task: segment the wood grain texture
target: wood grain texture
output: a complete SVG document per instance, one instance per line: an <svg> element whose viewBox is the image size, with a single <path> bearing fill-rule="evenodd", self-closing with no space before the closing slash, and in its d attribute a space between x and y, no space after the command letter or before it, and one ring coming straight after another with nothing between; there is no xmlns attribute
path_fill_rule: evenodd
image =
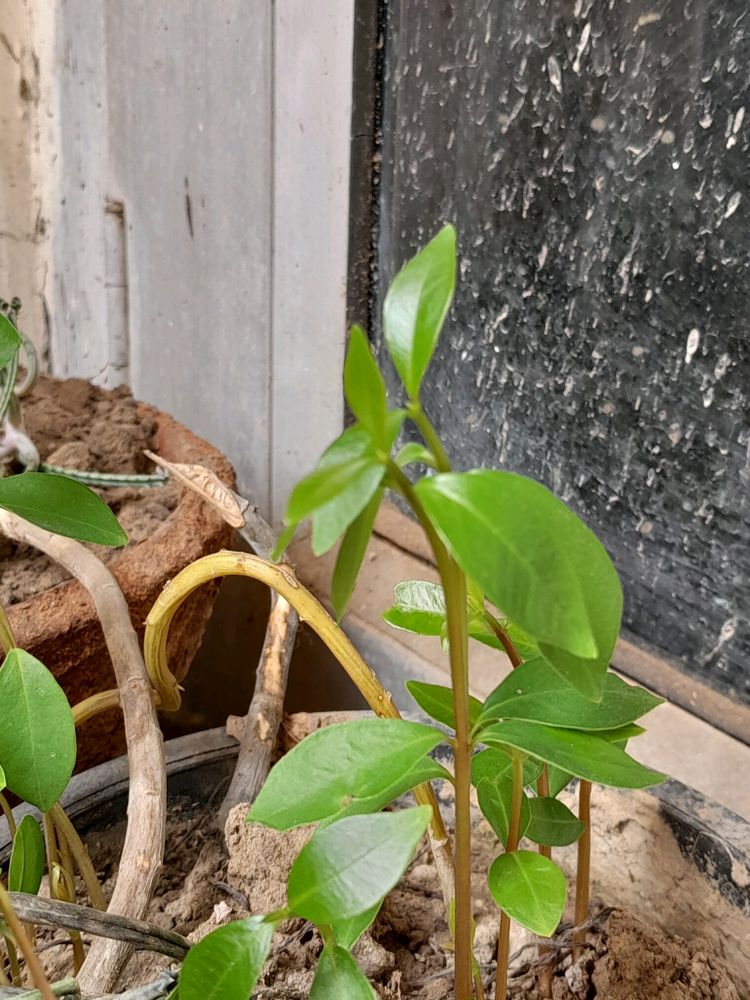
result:
<svg viewBox="0 0 750 1000"><path fill-rule="evenodd" d="M422 396L458 468L498 465L541 479L585 519L611 552L625 586L625 626L730 698L750 703L750 396L748 189L747 171L750 14L743 2L605 4L484 0L439 4L418 0L408 5L390 4L385 61L379 255L379 297L402 262L445 220L457 223L460 239L459 292L445 335Z"/></svg>

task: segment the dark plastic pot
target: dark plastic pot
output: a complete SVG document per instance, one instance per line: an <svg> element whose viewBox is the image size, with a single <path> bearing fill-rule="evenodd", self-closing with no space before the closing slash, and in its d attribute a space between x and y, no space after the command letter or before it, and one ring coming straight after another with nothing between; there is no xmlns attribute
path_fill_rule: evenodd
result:
<svg viewBox="0 0 750 1000"><path fill-rule="evenodd" d="M643 920L688 939L705 938L719 949L743 996L750 978L750 823L677 782L670 780L656 789L631 793L595 787L592 808L593 842L592 889L606 904L624 906ZM220 784L230 781L238 746L222 729L213 729L166 742L170 796L188 795L196 799L215 799ZM127 785L127 759L119 758L74 776L63 799L65 807L81 833L103 828L125 817ZM10 844L5 820L0 821L0 865L7 856ZM574 849L556 849L555 857L565 867L571 867ZM16 815L33 810L21 805Z"/></svg>

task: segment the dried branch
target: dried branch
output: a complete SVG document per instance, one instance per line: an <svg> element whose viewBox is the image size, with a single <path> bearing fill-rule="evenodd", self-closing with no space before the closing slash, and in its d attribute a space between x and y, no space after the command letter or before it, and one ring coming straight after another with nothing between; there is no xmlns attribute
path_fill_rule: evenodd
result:
<svg viewBox="0 0 750 1000"><path fill-rule="evenodd" d="M284 598L274 592L262 652L257 671L254 692L248 712L243 720L241 744L237 763L230 786L219 812L219 823L223 826L232 808L240 803L252 803L257 796L269 772L273 752L282 718L290 664L295 642L299 618L296 611Z"/></svg>
<svg viewBox="0 0 750 1000"><path fill-rule="evenodd" d="M72 903L49 899L25 893L10 893L11 902L18 916L26 923L73 930L133 945L138 950L154 951L180 961L184 959L190 947L189 941L179 934L142 920L135 920Z"/></svg>
<svg viewBox="0 0 750 1000"><path fill-rule="evenodd" d="M91 596L100 619L119 689L128 749L129 775L128 823L117 879L108 911L136 920L145 916L163 859L166 815L166 777L163 743L152 699L151 688L136 633L131 623L127 604L114 576L95 554L74 540L57 536L31 525L7 511L0 511L0 530L15 540L34 546L60 564L80 582ZM112 989L133 948L125 941L97 939L91 947L79 977L82 993L99 994Z"/></svg>

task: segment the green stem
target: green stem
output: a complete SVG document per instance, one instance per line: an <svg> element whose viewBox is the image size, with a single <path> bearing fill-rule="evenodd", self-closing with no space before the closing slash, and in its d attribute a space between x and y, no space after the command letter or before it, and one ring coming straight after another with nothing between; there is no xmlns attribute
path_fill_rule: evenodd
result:
<svg viewBox="0 0 750 1000"><path fill-rule="evenodd" d="M421 406L419 400L412 400L407 405L407 413L417 426L428 448L436 459L436 467L439 472L450 472L452 468L450 461L443 445L438 435Z"/></svg>
<svg viewBox="0 0 750 1000"><path fill-rule="evenodd" d="M106 903L100 882L85 846L66 813L61 805L57 803L49 809L49 814L55 825L60 841L65 844L72 854L79 871L85 882L91 903L94 908L102 911L106 910Z"/></svg>
<svg viewBox="0 0 750 1000"><path fill-rule="evenodd" d="M471 841L471 748L469 705L467 595L464 575L439 538L410 481L398 467L391 463L388 468L392 479L417 516L432 547L445 596L455 727L454 756L455 780L455 859L456 881L455 914L455 1000L471 1000L473 975L472 970Z"/></svg>
<svg viewBox="0 0 750 1000"><path fill-rule="evenodd" d="M520 830L524 783L523 778L523 757L521 753L514 750L512 754L513 774L513 784L511 813L508 836L506 847L506 853L514 853L518 848L520 837ZM510 918L503 910L501 914L498 942L498 949L496 977L495 1000L504 1000L507 995L507 983L510 955Z"/></svg>
<svg viewBox="0 0 750 1000"><path fill-rule="evenodd" d="M6 819L11 837L14 838L16 833L16 825L12 810L5 796L0 791L0 808Z"/></svg>

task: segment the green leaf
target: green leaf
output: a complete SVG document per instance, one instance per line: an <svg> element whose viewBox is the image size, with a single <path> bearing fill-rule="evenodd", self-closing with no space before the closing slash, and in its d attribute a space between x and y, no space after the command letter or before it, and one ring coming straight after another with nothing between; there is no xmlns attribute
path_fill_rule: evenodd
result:
<svg viewBox="0 0 750 1000"><path fill-rule="evenodd" d="M22 345L22 339L20 335L13 324L5 314L0 311L0 368L5 368L10 362Z"/></svg>
<svg viewBox="0 0 750 1000"><path fill-rule="evenodd" d="M384 491L381 487L374 494L363 510L348 527L338 553L332 579L331 590L331 598L336 617L340 621L343 616L353 593L357 578L373 529L376 517L382 501Z"/></svg>
<svg viewBox="0 0 750 1000"><path fill-rule="evenodd" d="M376 463L375 453L367 431L356 425L345 430L326 450L321 457L315 470L297 483L289 499L285 519L287 525L298 523L329 502L354 482L364 469Z"/></svg>
<svg viewBox="0 0 750 1000"><path fill-rule="evenodd" d="M288 881L288 900L290 909L297 915L320 925L351 917L370 909L396 885L406 869L427 827L431 814L429 805L392 812L366 816L350 816L315 832L293 864Z"/></svg>
<svg viewBox="0 0 750 1000"><path fill-rule="evenodd" d="M539 656L539 649L530 637L522 630L506 619L499 619L498 623L507 634L516 650L524 661ZM484 616L476 614L469 622L469 631L470 637L500 651L504 652L505 648Z"/></svg>
<svg viewBox="0 0 750 1000"><path fill-rule="evenodd" d="M503 845L507 845L512 809L513 781L511 777L503 774L498 774L492 779L484 778L477 783L477 794L479 806L483 814L490 824ZM529 800L524 792L522 799L519 836L523 836L528 826L530 819Z"/></svg>
<svg viewBox="0 0 750 1000"><path fill-rule="evenodd" d="M376 904L362 913L350 918L333 922L331 926L336 942L340 947L351 950L364 932L374 921L382 905L383 900L379 900Z"/></svg>
<svg viewBox="0 0 750 1000"><path fill-rule="evenodd" d="M7 787L6 783L6 779L4 769L0 765L0 793Z"/></svg>
<svg viewBox="0 0 750 1000"><path fill-rule="evenodd" d="M394 590L395 604L383 614L383 619L397 629L424 635L440 635L446 615L446 609L443 588L438 584L427 581L415 580L398 583Z"/></svg>
<svg viewBox="0 0 750 1000"><path fill-rule="evenodd" d="M26 472L21 474L0 479L0 507L5 509L48 531L83 541L115 547L127 544L127 536L109 507L89 488L65 476L34 472Z"/></svg>
<svg viewBox="0 0 750 1000"><path fill-rule="evenodd" d="M512 777L512 757L506 750L495 748L487 748L473 755L471 759L471 780L476 787L484 778L493 781L499 776ZM543 771L543 763L527 756L523 761L524 773L524 786L527 787L533 784Z"/></svg>
<svg viewBox="0 0 750 1000"><path fill-rule="evenodd" d="M560 869L549 859L531 851L517 851L504 854L497 858L490 868L488 879L490 891L498 906L513 920L534 933L546 937L552 936L559 925L566 904L567 888L565 877Z"/></svg>
<svg viewBox="0 0 750 1000"><path fill-rule="evenodd" d="M309 1000L375 1000L375 994L368 981L352 956L343 948L326 946L321 953L309 996Z"/></svg>
<svg viewBox="0 0 750 1000"><path fill-rule="evenodd" d="M405 686L409 693L423 711L432 718L449 727L455 729L452 688L414 681L407 681ZM470 725L474 725L479 717L482 706L478 699L469 696L469 705Z"/></svg>
<svg viewBox="0 0 750 1000"><path fill-rule="evenodd" d="M503 718L521 719L566 728L574 728L588 731L605 730L626 725L663 703L663 699L658 698L641 688L628 684L612 673L606 674L601 702L595 703L585 698L541 657L522 663L486 699L481 716L481 722Z"/></svg>
<svg viewBox="0 0 750 1000"><path fill-rule="evenodd" d="M258 917L251 917L217 928L192 947L185 958L180 976L179 987L180 1000L246 1000L258 980L269 951L274 927Z"/></svg>
<svg viewBox="0 0 750 1000"><path fill-rule="evenodd" d="M47 811L61 796L71 778L76 756L76 735L72 712L64 692L48 669L28 652L17 648L10 650L0 670L0 702L5 722L0 728L0 757L9 790L43 811Z"/></svg>
<svg viewBox="0 0 750 1000"><path fill-rule="evenodd" d="M549 797L557 797L563 789L567 787L573 779L574 776L569 772L564 770L553 765L548 765L548 775Z"/></svg>
<svg viewBox="0 0 750 1000"><path fill-rule="evenodd" d="M282 830L313 822L364 812L377 811L429 775L446 774L442 768L425 756L446 738L435 728L403 720L368 718L327 726L311 734L280 759L271 771L250 811L249 819Z"/></svg>
<svg viewBox="0 0 750 1000"><path fill-rule="evenodd" d="M456 236L454 228L449 225L443 228L420 252L405 265L393 281L385 299L383 314L385 340L395 366L410 397L417 398L423 376L432 356L454 293L456 265Z"/></svg>
<svg viewBox="0 0 750 1000"><path fill-rule="evenodd" d="M525 835L536 844L551 846L565 846L576 842L585 829L585 825L578 820L568 807L554 797L537 797L529 800L530 820Z"/></svg>
<svg viewBox="0 0 750 1000"><path fill-rule="evenodd" d="M386 415L387 403L385 383L372 353L366 334L358 325L353 325L351 329L344 369L344 387L346 399L352 412L360 424L364 428L379 447L386 448Z"/></svg>
<svg viewBox="0 0 750 1000"><path fill-rule="evenodd" d="M8 875L8 889L12 892L22 892L34 895L39 891L45 868L45 846L43 834L37 821L31 815L26 815L20 820L13 842Z"/></svg>
<svg viewBox="0 0 750 1000"><path fill-rule="evenodd" d="M270 556L274 562L281 560L298 529L299 523L294 523L287 525L281 533L275 546Z"/></svg>
<svg viewBox="0 0 750 1000"><path fill-rule="evenodd" d="M418 442L407 442L399 451L395 458L396 463L401 469L412 463L418 463L435 468L435 459L433 454L423 445Z"/></svg>
<svg viewBox="0 0 750 1000"><path fill-rule="evenodd" d="M566 506L541 484L512 473L479 469L473 472L443 474L421 479L414 487L432 522L463 570L481 586L488 598L537 643L543 656L585 696L595 701L600 697L605 674L618 633L622 607L622 593L615 569L598 539Z"/></svg>
<svg viewBox="0 0 750 1000"><path fill-rule="evenodd" d="M648 769L631 758L617 746L594 735L573 730L549 727L539 724L510 720L494 724L482 732L482 741L491 746L509 746L523 751L587 780L615 787L640 788L657 784L664 780L664 775Z"/></svg>

